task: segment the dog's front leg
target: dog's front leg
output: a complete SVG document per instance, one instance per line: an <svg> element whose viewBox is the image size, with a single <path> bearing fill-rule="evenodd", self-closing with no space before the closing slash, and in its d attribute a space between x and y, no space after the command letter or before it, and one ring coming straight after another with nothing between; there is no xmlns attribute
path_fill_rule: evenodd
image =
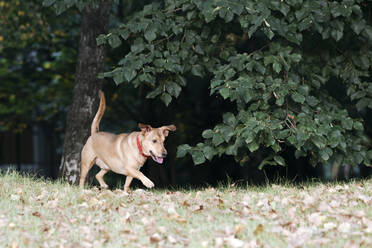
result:
<svg viewBox="0 0 372 248"><path fill-rule="evenodd" d="M128 190L129 192L129 187L132 181L133 177L129 176L126 176L126 179L124 187L124 192L129 193Z"/></svg>
<svg viewBox="0 0 372 248"><path fill-rule="evenodd" d="M154 183L149 179L141 172L135 169L131 168L129 168L128 170L128 174L131 178L132 177L139 179L147 188L151 188L154 187Z"/></svg>

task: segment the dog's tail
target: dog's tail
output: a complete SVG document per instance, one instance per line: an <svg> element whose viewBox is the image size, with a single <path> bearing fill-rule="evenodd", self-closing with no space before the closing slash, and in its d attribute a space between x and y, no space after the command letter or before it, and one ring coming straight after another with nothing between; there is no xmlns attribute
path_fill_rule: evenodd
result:
<svg viewBox="0 0 372 248"><path fill-rule="evenodd" d="M91 134L95 133L99 131L99 124L102 117L104 113L106 105L104 93L100 90L99 92L100 96L100 102L98 110L95 116L91 126Z"/></svg>

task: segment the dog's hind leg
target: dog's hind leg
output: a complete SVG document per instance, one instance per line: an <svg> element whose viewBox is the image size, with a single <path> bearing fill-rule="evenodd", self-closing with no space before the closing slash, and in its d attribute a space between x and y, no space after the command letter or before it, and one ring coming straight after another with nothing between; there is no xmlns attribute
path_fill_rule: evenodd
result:
<svg viewBox="0 0 372 248"><path fill-rule="evenodd" d="M87 176L89 171L92 167L95 161L95 157L91 155L92 156L87 156L87 154L84 154L84 149L82 153L81 163L80 180L79 186L82 188L83 187Z"/></svg>
<svg viewBox="0 0 372 248"><path fill-rule="evenodd" d="M99 183L102 189L103 188L108 188L108 186L104 181L103 176L110 170L102 169L101 168L100 172L97 173L96 176L95 176Z"/></svg>
<svg viewBox="0 0 372 248"><path fill-rule="evenodd" d="M79 185L81 188L83 187L87 176L89 171L92 167L96 160L96 157L93 151L90 146L90 140L89 138L87 142L84 146L81 153L81 162L80 181Z"/></svg>

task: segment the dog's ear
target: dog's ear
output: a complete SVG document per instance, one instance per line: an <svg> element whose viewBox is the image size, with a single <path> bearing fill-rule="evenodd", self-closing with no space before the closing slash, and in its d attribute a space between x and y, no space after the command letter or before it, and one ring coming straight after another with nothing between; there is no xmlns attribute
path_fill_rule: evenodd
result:
<svg viewBox="0 0 372 248"><path fill-rule="evenodd" d="M167 125L169 126L164 126L162 127L164 136L167 137L169 133L169 131L176 131L176 126L174 125Z"/></svg>
<svg viewBox="0 0 372 248"><path fill-rule="evenodd" d="M150 125L146 124L138 123L138 127L142 130L140 131L147 132L148 132L152 130L152 127Z"/></svg>

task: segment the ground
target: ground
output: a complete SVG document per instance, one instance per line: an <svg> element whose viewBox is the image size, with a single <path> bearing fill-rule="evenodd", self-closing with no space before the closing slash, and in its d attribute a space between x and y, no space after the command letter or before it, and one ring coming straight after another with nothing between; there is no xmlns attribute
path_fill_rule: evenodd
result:
<svg viewBox="0 0 372 248"><path fill-rule="evenodd" d="M50 182L28 176L22 176L14 172L0 173L0 247L161 247L325 247L372 247L372 180L328 184L318 183L308 183L301 185L286 183L261 187L248 186L242 187L227 185L215 188L170 190L148 190L138 189L127 195L121 190L99 190L95 188L80 189L62 182Z"/></svg>

